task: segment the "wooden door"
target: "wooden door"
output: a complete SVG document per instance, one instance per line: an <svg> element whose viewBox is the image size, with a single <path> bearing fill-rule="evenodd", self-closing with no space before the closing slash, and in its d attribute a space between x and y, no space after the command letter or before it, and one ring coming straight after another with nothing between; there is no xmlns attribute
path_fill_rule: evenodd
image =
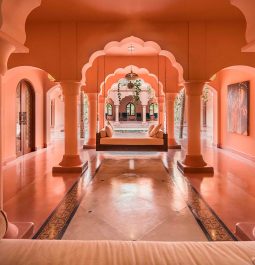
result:
<svg viewBox="0 0 255 265"><path fill-rule="evenodd" d="M25 81L21 81L18 85L16 93L16 150L17 156L20 156L26 154L35 150L35 112L34 91L32 87L29 83Z"/></svg>

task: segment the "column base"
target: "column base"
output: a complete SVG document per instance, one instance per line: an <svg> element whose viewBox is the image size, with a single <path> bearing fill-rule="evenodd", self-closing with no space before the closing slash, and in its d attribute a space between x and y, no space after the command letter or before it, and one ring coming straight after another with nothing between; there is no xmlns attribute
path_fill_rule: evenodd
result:
<svg viewBox="0 0 255 265"><path fill-rule="evenodd" d="M213 167L207 165L207 164L203 159L202 155L186 155L184 161L177 161L177 166L179 170L183 173L208 173L213 174L214 172L214 171Z"/></svg>
<svg viewBox="0 0 255 265"><path fill-rule="evenodd" d="M62 161L58 164L62 167L69 167L78 166L82 164L82 162L79 155L63 155L63 157Z"/></svg>
<svg viewBox="0 0 255 265"><path fill-rule="evenodd" d="M87 161L81 164L80 165L67 167L68 166L57 166L52 168L52 172L53 174L58 173L82 173L86 170L88 166L88 162Z"/></svg>
<svg viewBox="0 0 255 265"><path fill-rule="evenodd" d="M181 149L181 145L178 144L175 140L176 139L168 139L168 149Z"/></svg>
<svg viewBox="0 0 255 265"><path fill-rule="evenodd" d="M241 222L236 224L236 229L235 233L239 240L240 239L242 241L255 241L255 223Z"/></svg>
<svg viewBox="0 0 255 265"><path fill-rule="evenodd" d="M6 214L2 211L0 211L1 217L6 221L1 225L3 225L7 228L6 229L5 231L1 231L1 233L4 232L4 238L7 239L29 239L32 237L34 230L34 223L30 222L22 222L12 223L8 221ZM1 229L4 229L4 227L1 227Z"/></svg>
<svg viewBox="0 0 255 265"><path fill-rule="evenodd" d="M9 239L30 239L32 236L34 232L34 223L30 222L17 222L12 223L8 223L8 229L4 237L4 238ZM10 225L11 224L11 228ZM10 229L9 228L10 226ZM15 227L17 228L14 228Z"/></svg>
<svg viewBox="0 0 255 265"><path fill-rule="evenodd" d="M83 149L95 149L96 147L96 139L90 139L90 141L89 139L87 143L83 145Z"/></svg>
<svg viewBox="0 0 255 265"><path fill-rule="evenodd" d="M177 144L175 145L168 145L168 149L176 149L181 150L181 145Z"/></svg>

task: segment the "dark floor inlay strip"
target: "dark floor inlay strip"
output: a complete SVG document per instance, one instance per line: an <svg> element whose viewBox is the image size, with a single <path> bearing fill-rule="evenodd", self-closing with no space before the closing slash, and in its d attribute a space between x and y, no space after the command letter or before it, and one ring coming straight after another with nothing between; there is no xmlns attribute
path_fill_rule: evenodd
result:
<svg viewBox="0 0 255 265"><path fill-rule="evenodd" d="M209 241L238 241L233 234L222 221L201 196L191 184L188 179L180 174L173 174L172 172L171 176L175 184L181 191L188 206L201 228L204 232L207 237ZM168 173L170 171L167 169Z"/></svg>
<svg viewBox="0 0 255 265"><path fill-rule="evenodd" d="M48 240L61 239L63 236L66 230L78 208L83 197L85 193L84 186L84 175L76 181L76 182L68 192L63 199L47 219L41 227L33 237L33 239L43 239ZM98 171L101 165L99 165L95 172L90 181L92 180Z"/></svg>
<svg viewBox="0 0 255 265"><path fill-rule="evenodd" d="M64 198L57 207L47 219L42 226L34 236L33 239L61 239L61 238L63 234L63 230L67 227L78 207L81 199L81 194L78 190L80 180L78 180L69 191Z"/></svg>

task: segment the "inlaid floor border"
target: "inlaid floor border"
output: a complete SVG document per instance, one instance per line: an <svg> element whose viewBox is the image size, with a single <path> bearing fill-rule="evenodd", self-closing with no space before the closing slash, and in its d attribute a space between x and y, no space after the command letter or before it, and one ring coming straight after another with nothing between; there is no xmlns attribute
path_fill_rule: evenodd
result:
<svg viewBox="0 0 255 265"><path fill-rule="evenodd" d="M86 173L85 171L77 181L76 181L57 206L45 221L35 234L32 239L45 240L61 240L65 232L77 210L86 192L81 186L83 181L84 175ZM101 165L99 165L89 182L89 184L93 180Z"/></svg>
<svg viewBox="0 0 255 265"><path fill-rule="evenodd" d="M188 178L184 176L180 173L175 175L172 168L168 168L164 165L166 170L176 186L180 189L187 205L202 230L209 241L239 241L216 213L208 204L198 191L193 187ZM182 182L182 186L179 185L180 181Z"/></svg>
<svg viewBox="0 0 255 265"><path fill-rule="evenodd" d="M214 211L207 203L197 190L195 189L187 178L181 174L174 174L172 167L171 169L167 168L163 163L164 167L176 186L181 192L186 203L198 224L209 241L236 241L238 240ZM81 187L82 185L84 175L82 175L73 185L58 205L46 220L33 237L33 239L44 239L51 240L56 239L60 240L63 236L66 230L77 210L85 194L85 190ZM102 164L102 162L96 170L89 183L91 183ZM182 185L178 184L181 180Z"/></svg>

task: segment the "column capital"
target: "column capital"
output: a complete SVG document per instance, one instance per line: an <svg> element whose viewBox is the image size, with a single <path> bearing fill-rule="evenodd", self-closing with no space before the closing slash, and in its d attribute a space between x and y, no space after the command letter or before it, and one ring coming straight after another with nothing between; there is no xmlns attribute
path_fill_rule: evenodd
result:
<svg viewBox="0 0 255 265"><path fill-rule="evenodd" d="M164 103L164 96L159 96L158 99L158 103Z"/></svg>
<svg viewBox="0 0 255 265"><path fill-rule="evenodd" d="M103 104L104 102L105 104L105 98L103 96L99 96L98 101L98 102Z"/></svg>
<svg viewBox="0 0 255 265"><path fill-rule="evenodd" d="M89 101L96 101L97 99L97 93L86 93L87 96Z"/></svg>
<svg viewBox="0 0 255 265"><path fill-rule="evenodd" d="M80 88L81 92L85 93L85 85L83 85L81 84Z"/></svg>
<svg viewBox="0 0 255 265"><path fill-rule="evenodd" d="M174 101L175 100L178 93L166 93L166 99L169 101Z"/></svg>
<svg viewBox="0 0 255 265"><path fill-rule="evenodd" d="M65 96L78 96L80 92L81 82L79 82L71 80L61 80L63 81L59 81L59 83L62 89L64 97Z"/></svg>
<svg viewBox="0 0 255 265"><path fill-rule="evenodd" d="M190 96L201 96L203 91L203 89L205 85L208 82L204 80L191 80L186 82L185 83L185 90L187 95Z"/></svg>

